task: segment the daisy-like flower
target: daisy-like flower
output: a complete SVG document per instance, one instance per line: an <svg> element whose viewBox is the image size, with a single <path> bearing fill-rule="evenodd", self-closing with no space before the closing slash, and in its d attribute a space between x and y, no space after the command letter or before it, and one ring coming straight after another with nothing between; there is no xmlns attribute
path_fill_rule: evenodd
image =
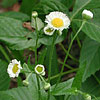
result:
<svg viewBox="0 0 100 100"><path fill-rule="evenodd" d="M39 64L37 66L36 64L35 71L36 73L43 76L45 75L45 69L43 65Z"/></svg>
<svg viewBox="0 0 100 100"><path fill-rule="evenodd" d="M45 22L51 27L55 30L59 30L62 31L63 29L67 29L69 27L70 23L70 18L69 20L68 16L65 16L67 15L61 12L55 11L56 12L51 12L50 14L46 16L46 18Z"/></svg>
<svg viewBox="0 0 100 100"><path fill-rule="evenodd" d="M84 19L92 19L93 17L93 13L90 11L85 9L84 11L83 9L82 16Z"/></svg>
<svg viewBox="0 0 100 100"><path fill-rule="evenodd" d="M54 31L55 30L47 25L48 26L44 27L44 33L47 35L53 35Z"/></svg>
<svg viewBox="0 0 100 100"><path fill-rule="evenodd" d="M17 61L15 58L14 60L12 60L8 66L8 67L7 71L10 77L13 78L18 77L19 74L21 69L22 69L20 62L21 61Z"/></svg>

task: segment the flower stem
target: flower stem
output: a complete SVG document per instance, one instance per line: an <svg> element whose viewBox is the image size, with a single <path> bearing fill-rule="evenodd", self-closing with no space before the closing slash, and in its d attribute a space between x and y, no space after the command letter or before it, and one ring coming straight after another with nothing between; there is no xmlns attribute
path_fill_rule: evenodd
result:
<svg viewBox="0 0 100 100"><path fill-rule="evenodd" d="M68 51L65 49L62 43L59 43L59 44L66 54L67 54ZM79 61L75 58L70 54L69 53L69 57L73 60L77 62Z"/></svg>
<svg viewBox="0 0 100 100"><path fill-rule="evenodd" d="M82 24L77 32L72 39L69 46L67 53L65 57L64 62L62 66L61 73L60 71L59 77L54 89L55 89L60 81L62 73L63 73L64 67L67 59L69 55L70 50L72 46L73 42L83 27L86 21L84 20L82 23Z"/></svg>
<svg viewBox="0 0 100 100"><path fill-rule="evenodd" d="M39 35L37 23L37 20L35 16L35 23L36 31L37 35L36 40L35 53L35 66L37 63L37 59L38 61L37 56L37 47ZM36 73L36 75L38 87L39 100L41 100L41 96L40 87L39 77Z"/></svg>
<svg viewBox="0 0 100 100"><path fill-rule="evenodd" d="M54 49L56 37L57 37L57 32L55 32L53 38L52 42L50 55L49 62L48 77L48 81L50 84L51 71L52 58ZM51 99L50 98L50 88L48 91L48 99L47 100Z"/></svg>
<svg viewBox="0 0 100 100"><path fill-rule="evenodd" d="M65 68L66 67L69 69L74 69L74 68L67 64L65 64ZM62 64L63 66L63 62L59 59L58 58L58 63Z"/></svg>
<svg viewBox="0 0 100 100"><path fill-rule="evenodd" d="M71 70L64 72L63 72L61 76L74 72L75 72L79 69L77 68ZM51 77L50 76L50 80L52 80L60 76L59 75L58 73L57 75L55 75ZM48 79L45 80L48 81Z"/></svg>

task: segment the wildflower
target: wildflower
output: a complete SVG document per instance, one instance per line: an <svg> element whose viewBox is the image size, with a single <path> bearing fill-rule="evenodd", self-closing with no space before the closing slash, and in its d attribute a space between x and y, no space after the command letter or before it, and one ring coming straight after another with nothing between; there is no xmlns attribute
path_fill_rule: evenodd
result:
<svg viewBox="0 0 100 100"><path fill-rule="evenodd" d="M43 76L45 75L45 69L43 65L39 64L37 66L36 64L35 71L36 73Z"/></svg>
<svg viewBox="0 0 100 100"><path fill-rule="evenodd" d="M32 17L37 17L38 15L39 14L35 11L32 12Z"/></svg>
<svg viewBox="0 0 100 100"><path fill-rule="evenodd" d="M93 18L93 13L90 11L85 9L84 11L83 9L82 16L83 18L88 20Z"/></svg>
<svg viewBox="0 0 100 100"><path fill-rule="evenodd" d="M56 12L51 12L50 14L46 16L46 20L45 21L49 26L50 27L54 29L55 30L57 30L61 32L63 29L67 29L68 28L70 24L70 22L69 18L66 16L67 15L61 12L55 11Z"/></svg>
<svg viewBox="0 0 100 100"><path fill-rule="evenodd" d="M18 77L19 74L21 69L22 69L20 62L21 61L17 61L15 58L14 60L12 60L8 66L7 73L8 71L9 76L13 78Z"/></svg>
<svg viewBox="0 0 100 100"><path fill-rule="evenodd" d="M47 35L53 35L54 31L55 30L47 25L44 29L44 33Z"/></svg>
<svg viewBox="0 0 100 100"><path fill-rule="evenodd" d="M47 90L51 87L50 83L45 83L44 88L46 90Z"/></svg>

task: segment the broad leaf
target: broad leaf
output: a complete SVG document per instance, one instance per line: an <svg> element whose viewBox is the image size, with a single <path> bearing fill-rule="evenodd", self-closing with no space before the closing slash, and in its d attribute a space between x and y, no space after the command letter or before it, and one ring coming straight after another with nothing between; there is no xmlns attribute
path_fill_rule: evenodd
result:
<svg viewBox="0 0 100 100"><path fill-rule="evenodd" d="M8 67L7 63L1 60L0 61L0 89L1 91L4 90L8 89L10 85L10 79L7 72L7 65Z"/></svg>
<svg viewBox="0 0 100 100"><path fill-rule="evenodd" d="M49 1L45 0L41 0L39 4L36 5L33 9L33 10L37 11L40 15L44 15L49 13L53 11L57 11L66 12L64 13L68 14L68 10L67 7L58 1L56 0L57 1L53 0L47 0Z"/></svg>
<svg viewBox="0 0 100 100"><path fill-rule="evenodd" d="M20 21L12 18L4 17L0 16L0 27L1 25L0 30L0 40L1 40L7 43L12 49L21 50L27 48L31 46L34 46L35 44L36 39L35 36L33 38L35 39L32 39L32 34L29 30L24 28L22 25L23 23ZM28 36L26 35L29 34Z"/></svg>
<svg viewBox="0 0 100 100"><path fill-rule="evenodd" d="M16 99L4 92L0 92L0 100L16 100Z"/></svg>
<svg viewBox="0 0 100 100"><path fill-rule="evenodd" d="M11 12L8 12L0 13L0 16L3 16L12 18L24 21L29 21L30 19L31 18L27 15L23 13L19 12L9 11Z"/></svg>
<svg viewBox="0 0 100 100"><path fill-rule="evenodd" d="M86 66L85 72L83 77L83 81L87 80L85 79L88 78L90 76L92 75L90 74L93 74L98 70L100 69L100 52L99 54L100 50L100 44L99 43L88 38L86 38L83 44L82 51L81 49L80 62L80 67L85 61L87 63Z"/></svg>
<svg viewBox="0 0 100 100"><path fill-rule="evenodd" d="M51 91L52 95L64 95L68 93L68 94L72 93L73 94L74 93L76 88L71 88L72 82L73 82L73 78L71 79L70 79L64 82L59 83L57 87L55 89L55 85L52 86Z"/></svg>

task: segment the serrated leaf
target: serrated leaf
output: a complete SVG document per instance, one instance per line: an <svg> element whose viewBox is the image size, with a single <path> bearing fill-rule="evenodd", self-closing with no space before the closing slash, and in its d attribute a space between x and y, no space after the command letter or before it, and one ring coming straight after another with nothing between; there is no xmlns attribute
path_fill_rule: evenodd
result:
<svg viewBox="0 0 100 100"><path fill-rule="evenodd" d="M86 38L83 44L82 51L81 49L80 62L80 67L85 61L87 63L86 66L85 72L83 77L83 81L84 81L90 76L92 75L90 74L93 74L98 70L100 69L100 52L99 54L100 50L100 44L99 43L88 38Z"/></svg>
<svg viewBox="0 0 100 100"><path fill-rule="evenodd" d="M9 88L10 84L10 79L7 72L7 65L8 67L7 63L1 60L0 61L0 90L2 91L3 90L7 90Z"/></svg>

